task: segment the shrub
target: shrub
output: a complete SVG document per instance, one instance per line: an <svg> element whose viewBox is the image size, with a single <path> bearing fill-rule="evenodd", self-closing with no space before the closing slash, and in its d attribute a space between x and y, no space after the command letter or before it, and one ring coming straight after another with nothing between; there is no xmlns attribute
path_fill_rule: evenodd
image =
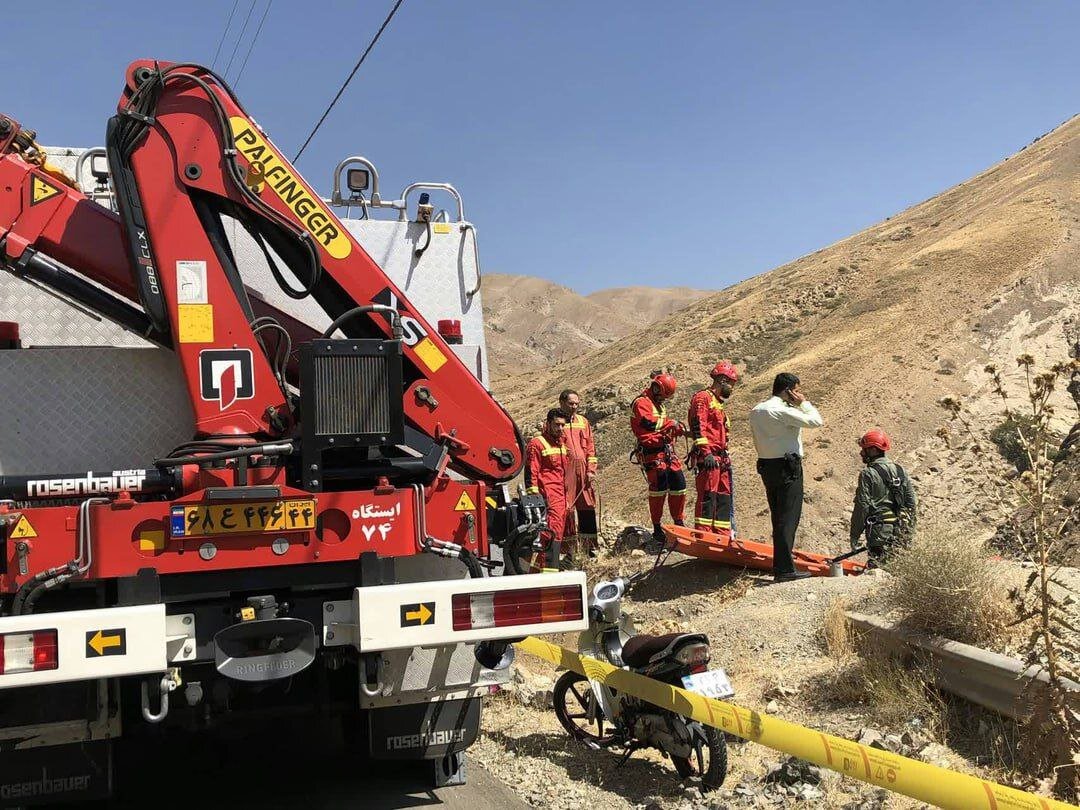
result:
<svg viewBox="0 0 1080 810"><path fill-rule="evenodd" d="M940 526L922 528L909 547L899 551L887 566L891 576L886 586L886 598L902 615L902 619L908 627L962 642L981 645L1001 639L1013 615L996 563L990 560L986 542L956 528Z"/></svg>

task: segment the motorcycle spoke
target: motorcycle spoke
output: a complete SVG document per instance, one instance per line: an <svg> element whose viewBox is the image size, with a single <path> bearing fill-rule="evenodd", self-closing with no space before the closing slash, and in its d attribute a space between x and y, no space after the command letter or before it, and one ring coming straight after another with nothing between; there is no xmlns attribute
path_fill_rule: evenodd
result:
<svg viewBox="0 0 1080 810"><path fill-rule="evenodd" d="M575 687L571 686L569 690L574 696L581 707L585 712L589 711L590 707L589 703L587 703L584 696L580 693L579 693ZM588 692L589 697L592 698L592 693Z"/></svg>

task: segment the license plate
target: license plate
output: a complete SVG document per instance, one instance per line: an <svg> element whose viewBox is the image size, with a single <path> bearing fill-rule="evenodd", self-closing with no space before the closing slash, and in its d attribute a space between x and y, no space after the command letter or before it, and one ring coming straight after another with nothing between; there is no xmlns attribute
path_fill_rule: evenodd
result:
<svg viewBox="0 0 1080 810"><path fill-rule="evenodd" d="M735 693L728 677L723 669L717 669L704 672L682 676L683 686L688 690L711 698L724 699L732 697Z"/></svg>
<svg viewBox="0 0 1080 810"><path fill-rule="evenodd" d="M275 533L313 530L315 526L315 500L281 500L259 502L212 505L192 505L176 506L172 508L170 525L172 537L193 537L240 533Z"/></svg>

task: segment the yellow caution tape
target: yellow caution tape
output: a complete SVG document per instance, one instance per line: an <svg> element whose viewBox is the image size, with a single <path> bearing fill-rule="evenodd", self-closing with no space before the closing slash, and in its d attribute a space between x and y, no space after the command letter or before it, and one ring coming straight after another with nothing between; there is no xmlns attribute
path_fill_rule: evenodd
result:
<svg viewBox="0 0 1080 810"><path fill-rule="evenodd" d="M939 807L960 810L1068 810L1080 810L1074 805L1025 792L827 734L787 721L704 696L645 677L533 637L528 637L516 645L523 651L661 707L743 738L874 785Z"/></svg>

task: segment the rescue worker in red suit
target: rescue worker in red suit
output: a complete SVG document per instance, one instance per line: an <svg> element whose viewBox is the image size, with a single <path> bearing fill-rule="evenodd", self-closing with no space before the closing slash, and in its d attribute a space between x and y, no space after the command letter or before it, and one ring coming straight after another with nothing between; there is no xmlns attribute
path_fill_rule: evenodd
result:
<svg viewBox="0 0 1080 810"><path fill-rule="evenodd" d="M728 450L730 423L724 404L729 399L738 380L738 372L729 360L721 360L711 370L712 386L694 394L690 403L687 422L693 443L690 459L696 474L697 499L695 509L695 527L730 538L732 527L732 473Z"/></svg>
<svg viewBox="0 0 1080 810"><path fill-rule="evenodd" d="M587 418L580 414L581 400L577 391L566 389L560 394L559 405L567 420L565 433L568 456L567 492L570 499L569 505L576 513L578 548L567 549L572 554L576 551L587 553L589 557L595 557L597 545L597 498L595 483L598 460L591 426Z"/></svg>
<svg viewBox="0 0 1080 810"><path fill-rule="evenodd" d="M637 457L642 466L648 482L648 501L655 545L664 546L666 539L660 525L666 499L671 517L676 525L684 525L686 481L681 460L675 451L674 444L675 437L686 434L686 426L668 417L663 403L672 398L677 388L677 381L671 374L662 373L653 377L649 385L632 403L630 424L637 441Z"/></svg>
<svg viewBox="0 0 1080 810"><path fill-rule="evenodd" d="M563 538L574 533L572 511L569 507L566 486L568 459L564 434L566 418L560 409L554 408L548 411L543 432L529 441L526 447L526 458L525 477L527 491L532 494L542 494L547 504L547 524L554 534L555 539L561 543Z"/></svg>

